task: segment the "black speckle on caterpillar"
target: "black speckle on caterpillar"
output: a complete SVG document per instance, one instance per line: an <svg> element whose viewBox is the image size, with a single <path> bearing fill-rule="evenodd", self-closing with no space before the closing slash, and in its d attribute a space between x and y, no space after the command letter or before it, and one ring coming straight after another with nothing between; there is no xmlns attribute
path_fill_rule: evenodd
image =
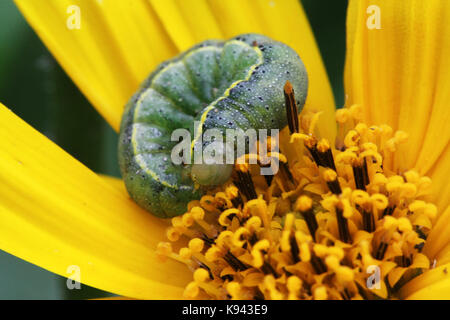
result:
<svg viewBox="0 0 450 320"><path fill-rule="evenodd" d="M171 161L171 150L178 143L170 140L172 132L180 127L192 131L194 122L198 120L197 136L193 136L193 145L207 129L218 129L223 131L227 129L283 129L287 124L283 88L286 81L290 82L296 94L298 108L303 106L306 98L308 82L305 67L296 52L286 45L259 34L245 34L226 41L210 40L201 43L158 66L143 83L138 91L127 104L122 118L119 141L119 164L126 187L130 195L139 205L158 217L167 218L182 214L187 211L187 202L202 197L203 189L194 187L196 183L203 185L210 185L227 180L231 173L230 165L195 165L190 166L176 165Z"/></svg>

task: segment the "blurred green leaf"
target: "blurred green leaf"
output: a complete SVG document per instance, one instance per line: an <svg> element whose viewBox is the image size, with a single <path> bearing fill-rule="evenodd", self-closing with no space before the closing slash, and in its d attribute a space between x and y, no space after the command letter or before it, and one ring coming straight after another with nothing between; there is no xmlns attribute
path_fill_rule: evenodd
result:
<svg viewBox="0 0 450 320"><path fill-rule="evenodd" d="M336 106L341 107L344 103L344 96L343 75L345 56L346 42L345 44L346 18L347 0L301 0L316 38L333 90L335 98Z"/></svg>

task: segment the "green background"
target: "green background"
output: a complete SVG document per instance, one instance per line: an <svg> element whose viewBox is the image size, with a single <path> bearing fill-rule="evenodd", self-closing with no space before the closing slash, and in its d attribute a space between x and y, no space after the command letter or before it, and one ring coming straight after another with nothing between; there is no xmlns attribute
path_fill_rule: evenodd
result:
<svg viewBox="0 0 450 320"><path fill-rule="evenodd" d="M23 18L11 0L0 0L0 101L7 106L20 117L60 146L88 167L97 172L119 176L116 154L117 135L94 109L62 70ZM0 250L0 299L73 299L102 297L110 294L82 285L80 290L67 290L66 279L21 260ZM345 52L345 14L348 0L302 0L303 4L315 34L334 91L337 107L344 103L343 82L343 71Z"/></svg>

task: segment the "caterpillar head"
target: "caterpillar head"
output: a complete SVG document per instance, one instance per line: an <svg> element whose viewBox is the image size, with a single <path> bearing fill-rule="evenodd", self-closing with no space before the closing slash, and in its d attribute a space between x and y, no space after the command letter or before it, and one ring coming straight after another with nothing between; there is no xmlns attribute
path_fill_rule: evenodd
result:
<svg viewBox="0 0 450 320"><path fill-rule="evenodd" d="M233 164L227 164L225 160L225 145L222 143L217 143L214 147L214 151L211 157L203 157L203 163L199 164L193 164L191 168L191 176L192 180L202 186L215 186L224 184L230 177L233 169Z"/></svg>
<svg viewBox="0 0 450 320"><path fill-rule="evenodd" d="M203 186L215 186L224 184L230 177L232 172L233 165L225 164L193 164L191 171L191 176L194 181Z"/></svg>

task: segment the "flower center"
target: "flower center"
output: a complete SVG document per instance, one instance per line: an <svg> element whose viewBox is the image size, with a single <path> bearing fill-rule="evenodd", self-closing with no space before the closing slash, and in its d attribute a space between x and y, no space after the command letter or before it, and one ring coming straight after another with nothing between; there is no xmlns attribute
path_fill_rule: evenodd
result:
<svg viewBox="0 0 450 320"><path fill-rule="evenodd" d="M256 165L235 165L232 182L189 204L187 213L172 219L172 225L167 231L168 242L160 242L157 252L161 258L169 257L185 264L193 273L193 281L186 286L184 294L188 298L227 299L353 299L396 298L399 288L414 277L430 267L430 260L421 252L437 212L436 206L425 201L431 182L428 177L422 177L414 170L400 172L395 170L399 145L405 142L407 135L402 131L395 132L387 125L369 127L361 121L361 107L356 105L338 110L336 116L339 130L334 146L314 132L320 113L302 113L298 122L293 88L286 83L285 92L289 131L280 144L281 154L271 154L280 161L280 169L275 176L261 176Z"/></svg>

